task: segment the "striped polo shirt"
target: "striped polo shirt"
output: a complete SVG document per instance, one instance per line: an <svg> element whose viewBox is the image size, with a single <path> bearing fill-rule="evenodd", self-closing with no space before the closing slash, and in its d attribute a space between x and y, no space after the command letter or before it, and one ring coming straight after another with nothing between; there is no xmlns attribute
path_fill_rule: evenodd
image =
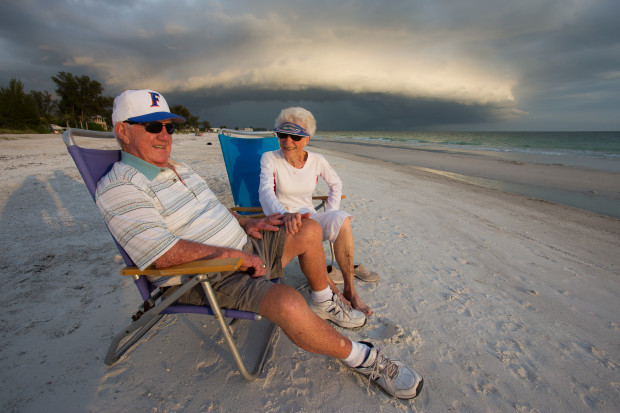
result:
<svg viewBox="0 0 620 413"><path fill-rule="evenodd" d="M114 237L141 270L147 267L171 248L180 239L198 242L209 245L241 249L247 241L247 236L235 217L221 204L203 179L186 164L170 159L179 176L171 168L160 168L130 154L122 152L121 161L114 164L110 172L99 181L96 192L96 203L107 225ZM172 285L181 282L177 277L171 280L168 276L165 280L151 280L160 285Z"/></svg>

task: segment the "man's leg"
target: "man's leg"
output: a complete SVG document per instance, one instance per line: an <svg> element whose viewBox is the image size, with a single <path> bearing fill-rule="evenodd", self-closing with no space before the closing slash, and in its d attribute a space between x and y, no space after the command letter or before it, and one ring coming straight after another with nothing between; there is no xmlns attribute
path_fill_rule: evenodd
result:
<svg viewBox="0 0 620 413"><path fill-rule="evenodd" d="M342 360L348 357L351 352L352 344L350 340L340 334L329 324L317 316L308 306L302 295L292 287L280 284L274 284L268 291L261 302L260 309L260 314L280 327L287 336L299 347L310 352L327 355Z"/></svg>
<svg viewBox="0 0 620 413"><path fill-rule="evenodd" d="M397 398L408 399L418 395L422 387L423 381L421 376L414 370L398 360L393 360L384 353L383 349L367 342L354 342L338 333L334 328L311 311L298 291L288 286L280 284L274 284L263 297L260 306L260 314L280 327L287 336L299 347L307 351L328 356L342 360L346 364L354 368L360 373L369 376L370 380L375 382L389 394Z"/></svg>

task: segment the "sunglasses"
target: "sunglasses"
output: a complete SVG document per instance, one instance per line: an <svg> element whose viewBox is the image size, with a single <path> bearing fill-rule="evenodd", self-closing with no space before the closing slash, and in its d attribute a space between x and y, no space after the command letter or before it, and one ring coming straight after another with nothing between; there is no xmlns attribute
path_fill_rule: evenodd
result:
<svg viewBox="0 0 620 413"><path fill-rule="evenodd" d="M293 141L297 142L304 138L304 136L293 135L284 133L277 133L278 138L281 139L285 139L288 137L290 137Z"/></svg>
<svg viewBox="0 0 620 413"><path fill-rule="evenodd" d="M160 122L156 121L142 123L138 122L128 121L124 121L131 125L137 124L144 126L146 132L156 134L161 132L164 126L168 134L172 135L176 129L176 124L172 123L164 124Z"/></svg>

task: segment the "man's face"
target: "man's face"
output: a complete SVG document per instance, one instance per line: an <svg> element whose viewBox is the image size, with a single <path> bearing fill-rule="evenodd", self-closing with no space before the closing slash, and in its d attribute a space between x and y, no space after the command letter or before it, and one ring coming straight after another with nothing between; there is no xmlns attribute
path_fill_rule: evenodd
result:
<svg viewBox="0 0 620 413"><path fill-rule="evenodd" d="M124 151L158 167L166 167L171 153L172 137L167 131L165 127L158 133L151 133L146 131L144 125L138 124L131 125L126 122L119 122L115 127L120 140L124 143L123 147ZM163 124L170 124L171 119L159 121Z"/></svg>

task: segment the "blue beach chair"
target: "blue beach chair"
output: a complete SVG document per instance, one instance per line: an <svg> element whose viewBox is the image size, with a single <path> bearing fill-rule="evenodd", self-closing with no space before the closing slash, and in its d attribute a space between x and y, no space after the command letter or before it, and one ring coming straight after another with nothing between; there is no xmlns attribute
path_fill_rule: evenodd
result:
<svg viewBox="0 0 620 413"><path fill-rule="evenodd" d="M260 160L263 153L279 149L278 139L274 132L243 132L232 130L222 129L218 136L235 205L235 210L242 214L256 216L263 212L260 205L258 188L260 183Z"/></svg>
<svg viewBox="0 0 620 413"><path fill-rule="evenodd" d="M250 381L255 380L260 374L264 365L268 351L275 336L276 329L274 324L270 323L265 342L259 353L254 369L250 373L232 337L233 326L239 319L260 320L261 316L255 313L228 309L220 309L211 286L210 279L220 272L236 271L242 264L242 258L226 259L200 260L163 269L148 268L142 271L137 268L122 247L114 240L117 247L126 265L119 273L124 276L132 276L144 302L132 317L133 321L121 332L115 336L105 358L105 364L112 365L144 335L166 315L170 314L189 313L215 316L227 344L238 368L244 378ZM113 133L107 133L76 129L70 129L63 134L63 139L94 201L98 180L109 171L114 163L120 160L120 150L91 149L82 147L75 143L75 137L94 138L102 138L114 141ZM167 276L196 274L165 299L161 291L147 279L146 275ZM180 304L175 303L184 294L200 283L211 306L200 306ZM233 319L228 324L224 317Z"/></svg>
<svg viewBox="0 0 620 413"><path fill-rule="evenodd" d="M240 213L255 217L262 216L262 210L259 199L260 173L260 160L263 153L279 149L279 143L275 132L250 132L225 129L221 129L218 136L228 176L235 205L234 209ZM326 206L328 196L312 196L314 200L319 202L315 207L316 211ZM335 256L332 242L330 240L331 264L334 264Z"/></svg>

